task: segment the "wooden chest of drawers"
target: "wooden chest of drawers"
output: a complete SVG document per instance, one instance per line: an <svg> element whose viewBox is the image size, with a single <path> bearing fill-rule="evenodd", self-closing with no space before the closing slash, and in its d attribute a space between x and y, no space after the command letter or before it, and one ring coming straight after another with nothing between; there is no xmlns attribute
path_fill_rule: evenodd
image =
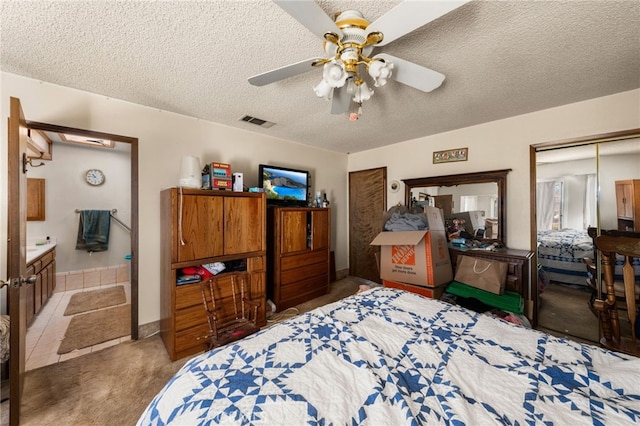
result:
<svg viewBox="0 0 640 426"><path fill-rule="evenodd" d="M268 291L268 297L275 303L277 311L281 311L287 308L328 293L330 281L330 210L326 208L297 208L273 207L268 209L268 262L269 266L267 287Z"/></svg>

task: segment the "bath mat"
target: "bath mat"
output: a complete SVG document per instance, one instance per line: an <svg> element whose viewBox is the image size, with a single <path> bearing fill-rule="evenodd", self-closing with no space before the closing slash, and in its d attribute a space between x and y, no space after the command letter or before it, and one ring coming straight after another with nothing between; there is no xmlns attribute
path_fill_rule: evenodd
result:
<svg viewBox="0 0 640 426"><path fill-rule="evenodd" d="M77 315L72 318L64 337L57 352L59 354L64 354L74 350L92 346L101 343L121 337L129 335L131 327L131 305L128 304Z"/></svg>
<svg viewBox="0 0 640 426"><path fill-rule="evenodd" d="M116 286L107 288L89 291L81 292L72 295L63 315L66 316L89 311L126 303L126 296L123 286Z"/></svg>

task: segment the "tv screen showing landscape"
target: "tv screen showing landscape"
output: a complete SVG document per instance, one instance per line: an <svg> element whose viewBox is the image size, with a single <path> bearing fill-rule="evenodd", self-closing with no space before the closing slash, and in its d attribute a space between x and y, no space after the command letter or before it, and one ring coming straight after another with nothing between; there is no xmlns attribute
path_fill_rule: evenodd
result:
<svg viewBox="0 0 640 426"><path fill-rule="evenodd" d="M265 192L267 200L271 202L278 202L281 204L307 205L307 198L309 179L309 173L305 171L279 167L274 166L260 165L260 172L261 185Z"/></svg>

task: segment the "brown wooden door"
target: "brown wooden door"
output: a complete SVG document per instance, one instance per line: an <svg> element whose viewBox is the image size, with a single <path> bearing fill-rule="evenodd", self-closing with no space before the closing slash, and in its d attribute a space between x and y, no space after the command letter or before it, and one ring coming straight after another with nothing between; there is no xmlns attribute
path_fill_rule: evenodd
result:
<svg viewBox="0 0 640 426"><path fill-rule="evenodd" d="M307 211L301 210L295 210L279 209L278 213L280 217L281 243L281 254L293 253L306 250L308 249L307 230Z"/></svg>
<svg viewBox="0 0 640 426"><path fill-rule="evenodd" d="M633 217L633 208L632 204L633 198L633 186L630 181L628 182L617 182L615 186L616 190L617 210L617 214L619 218L632 219Z"/></svg>
<svg viewBox="0 0 640 426"><path fill-rule="evenodd" d="M224 242L222 225L223 209L223 197L192 195L182 195L182 212L181 223L175 223L174 227L178 232L182 231L182 235L178 235L175 242L177 258L172 261L177 262L182 262L218 256L222 255ZM175 219L180 220L179 207ZM178 195L178 204L181 202Z"/></svg>
<svg viewBox="0 0 640 426"><path fill-rule="evenodd" d="M349 173L349 274L380 283L379 273L375 254L380 250L369 244L382 229L382 217L386 209L386 168L373 169L353 172Z"/></svg>
<svg viewBox="0 0 640 426"><path fill-rule="evenodd" d="M251 197L224 197L224 255L244 253L265 250L265 224L264 203L266 202L263 195L263 198Z"/></svg>
<svg viewBox="0 0 640 426"><path fill-rule="evenodd" d="M10 114L8 125L8 221L7 273L11 283L9 287L10 339L10 416L10 425L18 425L20 421L21 398L23 392L25 365L26 307L26 286L21 283L26 273L26 175L23 169L23 159L26 155L28 130L19 99L11 97L10 102Z"/></svg>
<svg viewBox="0 0 640 426"><path fill-rule="evenodd" d="M434 206L441 209L444 215L453 213L454 206L453 203L453 197L450 193L449 195L434 196Z"/></svg>
<svg viewBox="0 0 640 426"><path fill-rule="evenodd" d="M312 249L315 250L328 248L330 244L330 210L312 210Z"/></svg>

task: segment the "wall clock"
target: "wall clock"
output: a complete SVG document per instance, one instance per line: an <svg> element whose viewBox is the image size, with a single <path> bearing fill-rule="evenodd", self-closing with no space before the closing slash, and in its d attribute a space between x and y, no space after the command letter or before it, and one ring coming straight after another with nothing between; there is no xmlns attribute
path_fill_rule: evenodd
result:
<svg viewBox="0 0 640 426"><path fill-rule="evenodd" d="M85 178L87 183L93 186L97 186L103 184L105 180L105 176L103 172L101 170L97 169L91 169L86 172L86 176Z"/></svg>

